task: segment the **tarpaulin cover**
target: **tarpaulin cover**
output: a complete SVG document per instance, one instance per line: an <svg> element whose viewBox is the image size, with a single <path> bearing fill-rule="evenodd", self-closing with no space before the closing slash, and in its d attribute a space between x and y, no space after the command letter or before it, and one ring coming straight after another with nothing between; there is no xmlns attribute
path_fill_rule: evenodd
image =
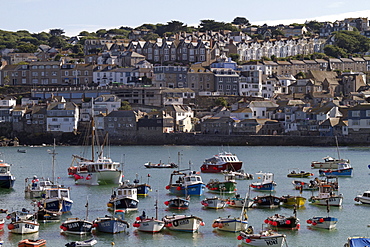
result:
<svg viewBox="0 0 370 247"><path fill-rule="evenodd" d="M350 240L350 247L366 247L366 246L370 247L370 238L355 238Z"/></svg>

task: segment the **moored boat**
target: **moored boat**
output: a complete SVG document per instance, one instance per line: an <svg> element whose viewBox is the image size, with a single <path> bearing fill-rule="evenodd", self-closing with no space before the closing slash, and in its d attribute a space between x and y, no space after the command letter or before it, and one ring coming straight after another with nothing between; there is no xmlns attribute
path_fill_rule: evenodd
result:
<svg viewBox="0 0 370 247"><path fill-rule="evenodd" d="M108 203L107 204L108 207L112 209L121 209L126 211L130 211L137 210L139 201L137 198L137 188L136 188L126 180L122 185L118 187L114 190Z"/></svg>
<svg viewBox="0 0 370 247"><path fill-rule="evenodd" d="M313 190L318 190L318 185L320 184L316 181L318 180L311 180L308 182L306 182L298 180L293 180L292 183L295 189L298 190L302 191L304 190L308 190L312 191Z"/></svg>
<svg viewBox="0 0 370 247"><path fill-rule="evenodd" d="M320 169L338 169L338 164L341 163L348 163L349 165L350 161L347 159L336 159L332 157L328 156L323 158L324 161L323 162L319 161L314 161L311 163L311 167L313 168Z"/></svg>
<svg viewBox="0 0 370 247"><path fill-rule="evenodd" d="M330 206L341 206L343 201L343 196L342 194L338 194L338 195L333 192L333 189L331 185L327 184L320 184L319 187L319 194L316 196L312 196L309 200L312 204L321 205L327 205L327 201L328 202Z"/></svg>
<svg viewBox="0 0 370 247"><path fill-rule="evenodd" d="M253 174L243 172L245 171L243 170L239 170L237 171L225 171L222 173L227 174L228 174L234 177L235 180L244 180L253 179Z"/></svg>
<svg viewBox="0 0 370 247"><path fill-rule="evenodd" d="M47 188L49 188L53 187L53 182L48 179L40 178L40 179L35 175L31 178L26 178L25 181L25 196L31 198L41 198Z"/></svg>
<svg viewBox="0 0 370 247"><path fill-rule="evenodd" d="M166 189L170 191L170 193L179 196L195 195L199 196L203 194L206 186L204 184L201 177L197 172L193 171L187 173L182 171L173 171L170 176L170 180L169 185L166 186Z"/></svg>
<svg viewBox="0 0 370 247"><path fill-rule="evenodd" d="M64 233L66 233L78 235L90 234L92 230L93 223L90 221L84 219L76 218L69 218L65 221L64 221L60 227Z"/></svg>
<svg viewBox="0 0 370 247"><path fill-rule="evenodd" d="M241 169L242 167L243 162L239 160L237 156L236 155L229 152L220 152L219 154L205 160L200 168L201 172L208 173L220 173L224 171L237 171Z"/></svg>
<svg viewBox="0 0 370 247"><path fill-rule="evenodd" d="M237 239L242 241L242 244L249 246L272 247L270 246L277 247L282 247L286 241L286 235L277 233L271 230L264 230L259 233L249 233L242 231L241 230L240 234L237 238Z"/></svg>
<svg viewBox="0 0 370 247"><path fill-rule="evenodd" d="M348 236L347 241L344 245L344 247L363 247L370 246L370 239L369 237L365 237L355 236L353 237L349 237Z"/></svg>
<svg viewBox="0 0 370 247"><path fill-rule="evenodd" d="M203 220L199 217L191 215L190 216L184 215L173 215L171 216L164 216L162 220L165 224L165 227L171 230L177 231L190 232L197 232L200 226L204 226L204 224Z"/></svg>
<svg viewBox="0 0 370 247"><path fill-rule="evenodd" d="M205 198L205 199L201 201L201 204L205 207L203 208L216 209L221 209L226 207L226 201L218 197L214 197L210 198Z"/></svg>
<svg viewBox="0 0 370 247"><path fill-rule="evenodd" d="M330 230L336 228L336 225L338 221L338 219L333 217L327 216L329 217L319 217L315 216L307 220L308 225L309 224L311 224L312 227L317 228L326 229Z"/></svg>
<svg viewBox="0 0 370 247"><path fill-rule="evenodd" d="M306 200L307 199L301 196L297 196L285 195L281 197L282 206L289 207L298 207L296 208L303 207L305 204Z"/></svg>
<svg viewBox="0 0 370 247"><path fill-rule="evenodd" d="M262 196L258 196L254 198L254 207L265 208L275 208L279 207L281 202L281 199L282 198L271 195L266 195Z"/></svg>
<svg viewBox="0 0 370 247"><path fill-rule="evenodd" d="M160 232L163 228L165 224L165 223L163 220L159 220L158 217L158 201L156 200L155 204L155 208L156 214L154 219L154 217L150 218L146 216L145 211L143 211L143 213L141 216L137 217L135 222L134 222L133 226L138 228L139 231L154 233Z"/></svg>
<svg viewBox="0 0 370 247"><path fill-rule="evenodd" d="M62 213L59 209L59 211L54 211L48 210L44 208L41 206L39 206L37 213L37 218L38 222L56 222L61 220Z"/></svg>
<svg viewBox="0 0 370 247"><path fill-rule="evenodd" d="M176 198L169 199L169 200L164 202L165 205L169 207L167 208L173 209L184 210L189 208L189 204L190 204L189 198L186 199L178 197Z"/></svg>
<svg viewBox="0 0 370 247"><path fill-rule="evenodd" d="M5 220L6 219L2 218L0 220L0 231L3 230L5 224Z"/></svg>
<svg viewBox="0 0 370 247"><path fill-rule="evenodd" d="M15 180L15 177L11 174L10 170L11 164L9 164L5 162L2 160L0 160L0 188L4 188L8 189L13 188Z"/></svg>
<svg viewBox="0 0 370 247"><path fill-rule="evenodd" d="M161 161L158 163L156 163L148 162L143 165L147 168L178 168L178 165L172 162L170 163L162 163Z"/></svg>
<svg viewBox="0 0 370 247"><path fill-rule="evenodd" d="M252 207L254 203L254 200L248 197L246 198L241 198L240 194L236 194L234 197L228 198L226 201L226 205L227 203L228 207L238 208L242 208L244 205L245 203L245 207L248 208Z"/></svg>
<svg viewBox="0 0 370 247"><path fill-rule="evenodd" d="M352 177L353 173L353 167L351 167L351 165L347 163L338 163L338 168L336 169L321 169L319 170L319 174L322 176L329 176L327 175L334 176L341 176Z"/></svg>
<svg viewBox="0 0 370 247"><path fill-rule="evenodd" d="M130 227L128 222L124 220L124 210L115 210L114 215L108 216L110 215L105 215L104 217L100 217L96 218L93 222L93 226L97 231L107 233L111 233L113 234L122 232L126 231L126 229Z"/></svg>
<svg viewBox="0 0 370 247"><path fill-rule="evenodd" d="M361 194L356 196L354 199L356 202L360 202L364 204L370 204L370 191L368 190L366 191L365 191Z"/></svg>
<svg viewBox="0 0 370 247"><path fill-rule="evenodd" d="M294 169L288 173L287 176L287 177L298 178L306 178L314 175L314 174L310 172L300 171L298 169Z"/></svg>
<svg viewBox="0 0 370 247"><path fill-rule="evenodd" d="M43 207L43 208L47 210L56 212L60 211L63 213L67 213L71 211L73 205L73 201L70 197L70 188L65 187L61 185L56 185L51 188L49 188L45 189L43 197L40 201L40 203Z"/></svg>
<svg viewBox="0 0 370 247"><path fill-rule="evenodd" d="M209 192L216 193L222 193L220 194L229 193L235 193L237 189L236 190L236 186L237 182L235 180L235 176L229 174L225 174L225 180L221 181L220 181L217 179L212 179L208 182L206 186Z"/></svg>
<svg viewBox="0 0 370 247"><path fill-rule="evenodd" d="M67 247L74 247L91 246L95 246L93 245L97 244L97 240L93 238L86 240L76 241L70 242L65 245Z"/></svg>
<svg viewBox="0 0 370 247"><path fill-rule="evenodd" d="M292 230L296 230L300 229L300 220L295 216L297 215L287 216L282 215L278 214L274 214L276 215L271 216L264 220L264 223L269 225L269 226L274 228Z"/></svg>
<svg viewBox="0 0 370 247"><path fill-rule="evenodd" d="M144 196L142 197L148 196L148 195L151 190L151 185L150 187L149 182L150 174L146 175L148 176L148 183L140 183L140 179L139 181L138 176L136 173L136 177L134 181L133 181L135 189L136 187L137 189L137 195L140 196Z"/></svg>
<svg viewBox="0 0 370 247"><path fill-rule="evenodd" d="M46 242L47 243L45 239L40 239L34 240L28 239L24 239L18 242L18 247L39 247L46 246Z"/></svg>
<svg viewBox="0 0 370 247"><path fill-rule="evenodd" d="M39 231L39 224L34 214L30 214L30 213L23 210L24 211L17 211L13 212L7 216L8 219L9 217L11 221L8 225L8 229L11 233L22 234L26 234L35 233Z"/></svg>
<svg viewBox="0 0 370 247"><path fill-rule="evenodd" d="M257 173L257 175L261 175L262 176L262 180L261 182L255 182L250 185L251 188L256 191L274 191L275 189L276 184L274 181L274 174L272 173L265 173L259 172L261 173ZM257 177L260 178L261 178L261 177Z"/></svg>

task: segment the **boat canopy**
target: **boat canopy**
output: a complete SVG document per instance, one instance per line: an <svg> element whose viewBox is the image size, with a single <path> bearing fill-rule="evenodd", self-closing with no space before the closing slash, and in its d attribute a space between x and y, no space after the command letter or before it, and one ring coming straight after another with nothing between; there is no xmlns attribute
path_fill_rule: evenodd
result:
<svg viewBox="0 0 370 247"><path fill-rule="evenodd" d="M349 240L349 246L352 247L360 247L369 246L370 244L370 238L353 238Z"/></svg>

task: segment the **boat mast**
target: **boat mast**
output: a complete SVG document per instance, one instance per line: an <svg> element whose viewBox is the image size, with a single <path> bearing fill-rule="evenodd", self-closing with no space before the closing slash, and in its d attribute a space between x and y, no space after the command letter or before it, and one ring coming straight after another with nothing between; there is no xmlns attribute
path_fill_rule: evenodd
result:
<svg viewBox="0 0 370 247"><path fill-rule="evenodd" d="M55 143L55 137L54 139L53 146L53 150L48 150L48 153L52 155L52 181L54 185L55 183L55 157L57 153L56 152L55 148L56 144Z"/></svg>
<svg viewBox="0 0 370 247"><path fill-rule="evenodd" d="M157 221L158 217L158 190L156 190L157 194L156 202L155 203L155 210L156 214L155 218Z"/></svg>
<svg viewBox="0 0 370 247"><path fill-rule="evenodd" d="M335 136L336 144L338 156L338 159L340 159L340 155L338 141L337 136Z"/></svg>

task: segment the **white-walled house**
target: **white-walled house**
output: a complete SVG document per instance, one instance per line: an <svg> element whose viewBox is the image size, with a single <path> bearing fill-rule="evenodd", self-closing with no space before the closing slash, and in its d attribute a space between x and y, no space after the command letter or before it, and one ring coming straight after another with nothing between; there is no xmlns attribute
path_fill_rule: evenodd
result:
<svg viewBox="0 0 370 247"><path fill-rule="evenodd" d="M75 103L71 102L53 102L47 105L47 121L46 119L47 126L47 132L73 132L77 130L77 127L79 115L79 108Z"/></svg>
<svg viewBox="0 0 370 247"><path fill-rule="evenodd" d="M262 118L271 119L273 112L277 109L279 105L276 104L271 101L252 101L249 105L250 110L251 108L252 114L252 118L256 119L258 118Z"/></svg>
<svg viewBox="0 0 370 247"><path fill-rule="evenodd" d="M113 111L117 111L121 106L121 99L116 96L117 95L109 94L104 94L106 95L101 95L94 99L93 103L94 105L94 114L96 115L101 113L102 114L108 114Z"/></svg>

